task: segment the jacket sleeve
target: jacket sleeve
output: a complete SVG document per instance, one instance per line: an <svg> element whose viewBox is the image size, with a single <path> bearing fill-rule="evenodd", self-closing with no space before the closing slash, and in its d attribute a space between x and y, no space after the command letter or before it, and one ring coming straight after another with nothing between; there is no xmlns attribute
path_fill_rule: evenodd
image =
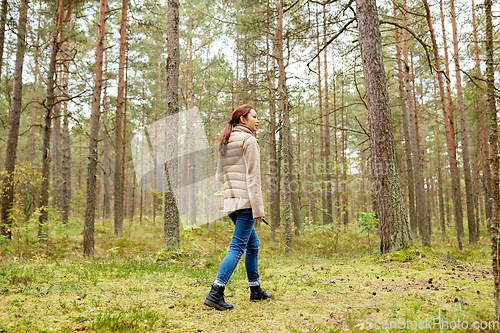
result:
<svg viewBox="0 0 500 333"><path fill-rule="evenodd" d="M246 140L243 145L243 152L246 168L246 175L247 187L254 218L265 216L264 211L263 199L261 185L260 162L260 149L255 137L252 136Z"/></svg>
<svg viewBox="0 0 500 333"><path fill-rule="evenodd" d="M218 157L217 167L216 174L216 179L218 182L223 184L224 183L224 179L223 168L220 156L219 154Z"/></svg>

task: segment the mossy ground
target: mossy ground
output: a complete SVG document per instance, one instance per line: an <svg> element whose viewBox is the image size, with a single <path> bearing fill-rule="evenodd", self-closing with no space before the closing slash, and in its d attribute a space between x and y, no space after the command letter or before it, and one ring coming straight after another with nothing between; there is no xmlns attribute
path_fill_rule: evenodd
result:
<svg viewBox="0 0 500 333"><path fill-rule="evenodd" d="M239 264L226 290L226 300L235 306L235 310L222 312L204 306L203 302L227 248L233 228L229 223L217 221L217 231L214 224L182 233L181 250L162 253L162 226L151 227L151 221L145 219L142 226L125 227L125 238L113 239L111 221L96 223L96 258L81 258L81 223L75 222L64 228L52 226L50 242L33 246L16 240L3 246L0 267L0 332L71 332L78 331L101 332L319 332L360 331L370 328L373 323L431 321L440 318L449 322L467 321L471 332L473 321L492 321L494 304L492 296L493 286L490 264L490 241L485 232L479 244L467 246L463 251L457 251L452 233L443 243L437 233L433 240L433 248L411 247L386 256L378 254L376 235L371 235L369 240L354 224L346 229L329 226L309 227L304 235L294 239L294 253L286 256L283 251L282 234L278 232L275 248L269 246L270 229L264 225L257 230L261 241L260 270L262 287L273 294L272 300L255 303L250 303L244 264ZM383 330L379 325L380 331L417 331L412 328ZM440 327L434 326L420 331L440 331Z"/></svg>

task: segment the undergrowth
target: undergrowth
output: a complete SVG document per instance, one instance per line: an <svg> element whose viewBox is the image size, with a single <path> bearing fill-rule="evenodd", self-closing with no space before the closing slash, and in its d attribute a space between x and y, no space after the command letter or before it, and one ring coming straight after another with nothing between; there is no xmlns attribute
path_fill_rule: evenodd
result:
<svg viewBox="0 0 500 333"><path fill-rule="evenodd" d="M158 220L154 228L150 219L144 218L141 225L125 223L124 238L114 238L112 220L96 221L96 257L82 258L82 222L74 220L65 226L54 220L49 225L50 240L45 243L37 243L33 239L16 238L2 245L0 261L0 332L68 332L81 331L104 332L323 332L358 331L372 328L373 323L405 322L405 324L439 318L444 321L493 321L492 280L489 255L489 239L484 235L479 243L460 251L456 249L454 236L451 231L443 241L438 229L433 236L433 247L421 248L416 238L413 246L388 254L379 254L376 231L362 232L362 225L306 225L301 236L294 237L292 255L286 255L283 246L283 230L278 228L274 247L270 247L270 229L264 225L257 230L261 243L259 268L262 287L274 296L269 302L250 303L244 263L239 264L226 289L226 301L235 305L234 311L219 312L204 306L203 302L229 245L233 229L232 223L224 220L181 232L181 247L174 251L163 251L162 227ZM389 327L386 331L416 331L408 327L393 329ZM422 331L442 331L439 327Z"/></svg>

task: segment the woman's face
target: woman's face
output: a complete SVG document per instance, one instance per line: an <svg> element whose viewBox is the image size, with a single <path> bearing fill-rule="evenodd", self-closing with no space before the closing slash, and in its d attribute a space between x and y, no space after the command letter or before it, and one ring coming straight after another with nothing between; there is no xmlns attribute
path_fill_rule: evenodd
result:
<svg viewBox="0 0 500 333"><path fill-rule="evenodd" d="M245 116L247 117L240 117L240 123L245 124L250 127L252 131L257 132L258 125L259 121L258 122L256 111L253 109L251 109L249 113Z"/></svg>

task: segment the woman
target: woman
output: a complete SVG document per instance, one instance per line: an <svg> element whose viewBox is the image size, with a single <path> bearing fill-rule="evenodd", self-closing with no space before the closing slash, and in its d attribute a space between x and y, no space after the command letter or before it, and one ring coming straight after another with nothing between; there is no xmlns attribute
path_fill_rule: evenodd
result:
<svg viewBox="0 0 500 333"><path fill-rule="evenodd" d="M222 311L234 308L224 301L224 290L242 255L246 249L245 266L251 292L250 301L258 301L271 298L271 295L260 288L258 269L258 252L260 243L254 227L255 219L262 221L264 217L264 209L262 196L260 170L260 150L255 134L259 123L256 112L251 106L245 104L235 109L220 138L218 167L216 177L218 181L224 184L224 209L233 222L235 227L229 250L222 262L215 280L204 304Z"/></svg>

